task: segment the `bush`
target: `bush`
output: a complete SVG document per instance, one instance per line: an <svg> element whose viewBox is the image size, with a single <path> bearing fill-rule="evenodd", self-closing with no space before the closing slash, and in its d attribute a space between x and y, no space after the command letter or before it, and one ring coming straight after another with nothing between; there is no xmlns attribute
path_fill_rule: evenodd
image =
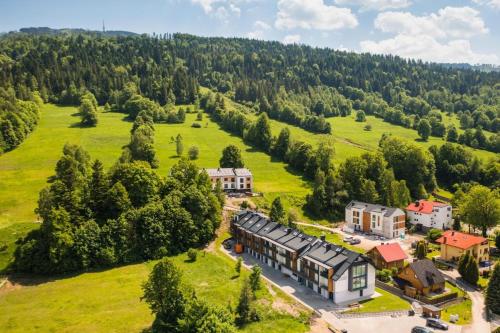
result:
<svg viewBox="0 0 500 333"><path fill-rule="evenodd" d="M370 124L368 124L364 126L364 130L367 131L371 131L372 129L372 125Z"/></svg>
<svg viewBox="0 0 500 333"><path fill-rule="evenodd" d="M198 111L196 120L199 121L201 121L203 119L203 115L202 111Z"/></svg>
<svg viewBox="0 0 500 333"><path fill-rule="evenodd" d="M189 261L194 262L195 262L197 258L198 252L196 249L190 248L187 253L187 255L189 259Z"/></svg>
<svg viewBox="0 0 500 333"><path fill-rule="evenodd" d="M197 146L191 146L188 151L188 156L190 160L194 160L198 159L199 155L199 150Z"/></svg>
<svg viewBox="0 0 500 333"><path fill-rule="evenodd" d="M377 270L376 275L377 279L383 282L389 282L391 279L392 274L392 270L387 269L383 269L381 270Z"/></svg>
<svg viewBox="0 0 500 333"><path fill-rule="evenodd" d="M240 208L242 209L246 209L249 208L249 204L247 200L245 200L240 204Z"/></svg>
<svg viewBox="0 0 500 333"><path fill-rule="evenodd" d="M200 128L203 126L199 123L192 123L191 127L196 128Z"/></svg>
<svg viewBox="0 0 500 333"><path fill-rule="evenodd" d="M430 229L427 233L427 239L432 242L434 242L439 238L442 236L442 231L438 229Z"/></svg>
<svg viewBox="0 0 500 333"><path fill-rule="evenodd" d="M3 244L1 245L0 246L0 252L4 252L8 249L8 245L7 244Z"/></svg>

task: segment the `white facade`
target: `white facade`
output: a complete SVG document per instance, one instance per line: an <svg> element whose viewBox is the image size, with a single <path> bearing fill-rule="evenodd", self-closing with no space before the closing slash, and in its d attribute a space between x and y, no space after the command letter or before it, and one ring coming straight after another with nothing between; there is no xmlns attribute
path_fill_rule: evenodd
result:
<svg viewBox="0 0 500 333"><path fill-rule="evenodd" d="M451 228L453 222L452 215L452 207L449 205L444 205L440 206L433 206L431 213L423 212L419 212L411 210L407 210L407 217L409 222L413 225L421 225L422 228L427 229L434 228L442 230Z"/></svg>
<svg viewBox="0 0 500 333"><path fill-rule="evenodd" d="M349 288L349 270L346 270L342 276L334 283L334 302L341 305L359 301L365 299L372 297L375 291L375 269L373 265L369 264L367 266L367 286L365 289L350 291Z"/></svg>
<svg viewBox="0 0 500 333"><path fill-rule="evenodd" d="M406 215L401 209L385 207L380 205L369 204L353 201L345 208L345 220L347 229L358 231L370 232L377 235L382 236L389 239L401 236L405 234L405 227L401 220L404 222L404 218L399 217ZM368 230L366 229L366 225L369 225ZM367 216L363 214L367 212ZM368 221L364 221L364 219L368 219Z"/></svg>

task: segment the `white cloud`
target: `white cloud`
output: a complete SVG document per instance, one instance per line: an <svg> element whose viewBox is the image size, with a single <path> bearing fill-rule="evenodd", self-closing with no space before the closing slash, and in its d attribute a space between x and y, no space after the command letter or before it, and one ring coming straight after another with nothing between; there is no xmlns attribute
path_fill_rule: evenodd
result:
<svg viewBox="0 0 500 333"><path fill-rule="evenodd" d="M475 3L481 5L485 5L490 7L494 9L500 9L500 0L471 0Z"/></svg>
<svg viewBox="0 0 500 333"><path fill-rule="evenodd" d="M421 59L425 61L444 62L491 63L499 63L499 57L494 54L482 54L474 52L468 39L473 36L487 33L488 31L478 11L469 7L445 7L437 12L422 16L416 16L408 12L386 12L378 14L374 24L375 28L381 31L396 34L391 38L379 41L366 40L360 43L360 47L363 52L383 54L395 54L407 58Z"/></svg>
<svg viewBox="0 0 500 333"><path fill-rule="evenodd" d="M220 20L225 21L232 17L238 17L241 15L241 11L240 4L256 1L254 0L191 0L192 3L201 7L205 13L205 14L210 15Z"/></svg>
<svg viewBox="0 0 500 333"><path fill-rule="evenodd" d="M360 44L362 52L368 52L378 54L395 54L405 58L410 58L433 62L460 63L469 63L473 64L482 63L499 63L499 59L497 55L493 54L485 54L475 53L471 48L470 41L462 39L441 43L432 37L427 35L411 35L399 34L393 38L380 41L381 42L369 41L362 41Z"/></svg>
<svg viewBox="0 0 500 333"><path fill-rule="evenodd" d="M484 22L480 16L478 11L469 7L446 7L439 10L437 14L435 13L425 16L416 16L408 12L393 12L391 11L378 14L374 24L376 28L384 32L390 32L402 34L424 34L439 38L453 37L458 38L467 38L479 34L483 34L488 32Z"/></svg>
<svg viewBox="0 0 500 333"><path fill-rule="evenodd" d="M328 30L333 30L345 28L353 28L357 26L358 22L356 17L349 8L342 8L331 5L326 5L323 0L279 0L277 18L275 22L276 28L285 30L297 28L307 29Z"/></svg>
<svg viewBox="0 0 500 333"><path fill-rule="evenodd" d="M283 43L286 44L296 44L300 42L301 38L302 37L298 34L295 34L291 35L286 35L283 39Z"/></svg>
<svg viewBox="0 0 500 333"><path fill-rule="evenodd" d="M376 10L381 11L389 9L405 8L411 5L411 0L335 0L335 3L339 5L352 6L359 6L363 10Z"/></svg>
<svg viewBox="0 0 500 333"><path fill-rule="evenodd" d="M254 30L248 33L247 32L247 37L253 39L264 39L265 31L270 30L272 26L262 21L258 20L253 24Z"/></svg>

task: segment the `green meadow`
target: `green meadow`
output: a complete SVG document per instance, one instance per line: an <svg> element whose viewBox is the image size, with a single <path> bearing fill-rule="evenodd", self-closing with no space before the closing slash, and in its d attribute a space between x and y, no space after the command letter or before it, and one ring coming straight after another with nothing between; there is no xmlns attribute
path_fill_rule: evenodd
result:
<svg viewBox="0 0 500 333"><path fill-rule="evenodd" d="M305 130L299 127L275 120L271 119L270 122L273 135L278 136L282 128L287 127L290 129L293 139L309 143L315 148L320 142L334 138L335 154L333 161L337 164L349 157L358 156L366 152L372 152L377 150L379 141L381 137L384 133L391 134L405 140L411 142L424 149L428 149L432 145L440 146L446 142L444 139L431 136L427 141L422 141L418 135L417 131L388 123L374 116L366 116L366 122L357 122L355 119L356 115L354 111L352 114L346 117L331 117L326 119L332 125L332 134L316 134ZM226 97L226 107L239 109L247 114L249 118L255 120L257 117L249 108L234 102ZM488 151L466 147L474 155L484 160L494 158L496 154ZM457 118L453 116L448 116L443 113L443 121L446 123L454 123L460 133L464 132L459 127L459 122ZM368 131L363 128L368 124L372 125L372 130ZM485 131L485 134L489 135L492 133Z"/></svg>
<svg viewBox="0 0 500 333"><path fill-rule="evenodd" d="M100 159L106 167L112 166L120 156L122 147L128 143L131 125L121 113L100 113L98 127L90 128L77 127L79 119L75 114L78 110L74 107L62 107L48 104L43 106L41 120L37 129L16 149L0 156L0 246L7 245L7 249L0 252L0 271L6 266L15 248L14 241L39 225L35 212L39 192L46 184L47 178L53 174L55 166L62 153L62 148L66 142L82 145L94 159ZM244 144L241 139L220 129L218 125L205 116L202 122L202 128L192 128L191 124L195 122L196 114L187 114L185 124L157 124L155 136L157 153L160 162L159 175L166 176L170 167L179 160L175 153L175 144L170 139L180 133L183 138L185 156L190 146L195 145L200 149L199 159L195 161L200 167L217 167L223 148L230 144L238 145L246 164L254 174L256 191L275 196L280 194L304 197L309 187L302 177L289 171L284 163L272 160L269 156Z"/></svg>
<svg viewBox="0 0 500 333"><path fill-rule="evenodd" d="M85 273L77 276L67 277L25 286L0 294L0 328L3 333L56 332L141 332L149 327L153 318L146 304L140 300L142 293L141 285L146 279L155 262L150 262L121 267L100 272ZM188 262L186 254L171 258L183 272L184 281L195 288L198 296L212 303L225 307L229 305L236 306L241 284L248 272L244 269L240 277L235 276L234 261L217 252L200 254L195 262ZM267 330L274 332L307 332L309 312L303 308L293 307L298 312L293 314L275 309L269 305L276 301L290 303L291 299L279 293L271 295L270 291L263 285L257 296L262 313L262 320L247 326L242 331L255 333Z"/></svg>

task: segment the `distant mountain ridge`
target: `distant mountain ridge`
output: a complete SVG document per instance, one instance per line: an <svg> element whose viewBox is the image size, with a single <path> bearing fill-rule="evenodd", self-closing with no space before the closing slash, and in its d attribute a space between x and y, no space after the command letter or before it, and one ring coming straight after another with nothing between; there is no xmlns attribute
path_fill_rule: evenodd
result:
<svg viewBox="0 0 500 333"><path fill-rule="evenodd" d="M466 63L440 63L442 66L454 69L466 69L477 70L485 72L500 72L500 65L486 64L479 64L473 65Z"/></svg>
<svg viewBox="0 0 500 333"><path fill-rule="evenodd" d="M69 28L55 29L47 27L28 27L19 29L19 32L37 35L48 34L54 35L59 34L73 34L90 33L101 34L107 36L131 36L138 35L137 33L126 31L116 30L102 31L92 30L88 30L80 28Z"/></svg>

